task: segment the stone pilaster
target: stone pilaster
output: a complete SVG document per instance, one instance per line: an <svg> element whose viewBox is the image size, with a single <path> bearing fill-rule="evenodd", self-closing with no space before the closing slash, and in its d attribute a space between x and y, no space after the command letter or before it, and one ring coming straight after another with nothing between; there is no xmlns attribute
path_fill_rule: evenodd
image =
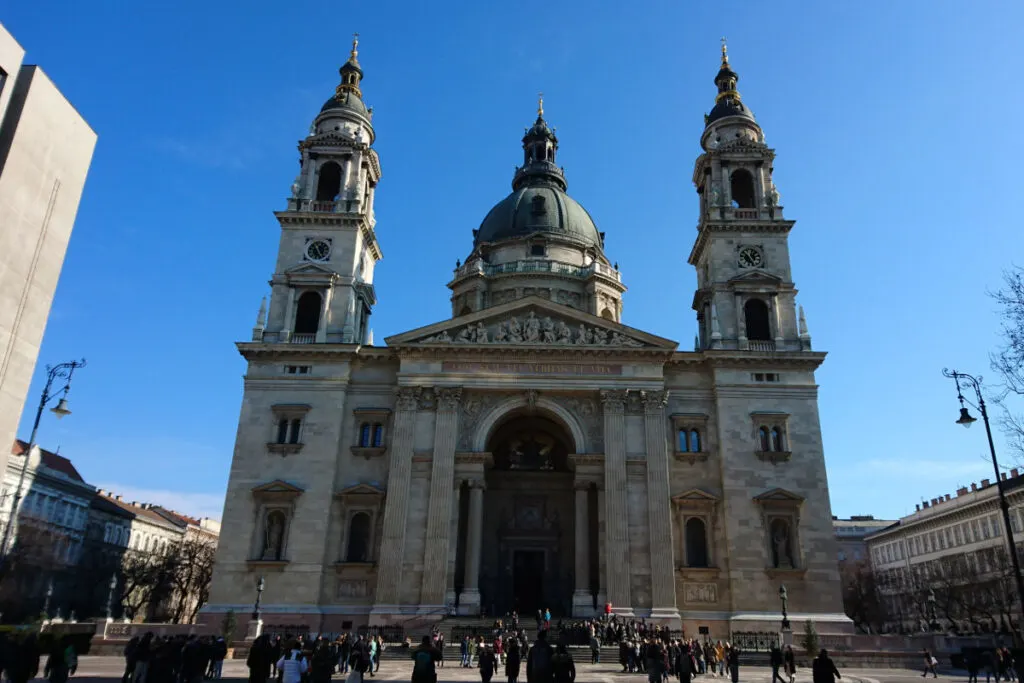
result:
<svg viewBox="0 0 1024 683"><path fill-rule="evenodd" d="M444 604L450 540L450 530L456 443L458 432L459 409L462 389L458 387L437 388L437 410L426 535L426 546L421 597L421 611L435 610Z"/></svg>
<svg viewBox="0 0 1024 683"><path fill-rule="evenodd" d="M482 548L483 496L485 482L481 479L469 481L470 490L469 517L465 577L465 585L459 601L460 614L479 614L480 603L479 580Z"/></svg>
<svg viewBox="0 0 1024 683"><path fill-rule="evenodd" d="M585 480L579 480L574 483L575 493L575 589L573 597L573 616L580 617L593 615L593 601L590 589L590 537L589 498L590 482Z"/></svg>
<svg viewBox="0 0 1024 683"><path fill-rule="evenodd" d="M628 518L626 460L625 409L626 391L606 390L601 392L604 416L605 464L605 524L606 576L607 580L606 599L610 602L615 613L632 617L630 586Z"/></svg>
<svg viewBox="0 0 1024 683"><path fill-rule="evenodd" d="M417 404L417 395L413 387L402 387L397 390L398 395L394 423L394 434L389 447L389 466L382 538L380 546L380 557L374 614L396 613L402 572L414 439Z"/></svg>
<svg viewBox="0 0 1024 683"><path fill-rule="evenodd" d="M453 481L452 491L451 514L449 533L449 543L448 550L446 583L445 604L451 606L456 602L455 579L457 560L457 552L459 541L460 496L462 485L464 480L456 475Z"/></svg>
<svg viewBox="0 0 1024 683"><path fill-rule="evenodd" d="M643 393L647 460L647 490L651 563L652 603L651 618L680 619L676 602L673 552L668 447L665 425L666 421L665 406L668 399L668 391L648 391Z"/></svg>

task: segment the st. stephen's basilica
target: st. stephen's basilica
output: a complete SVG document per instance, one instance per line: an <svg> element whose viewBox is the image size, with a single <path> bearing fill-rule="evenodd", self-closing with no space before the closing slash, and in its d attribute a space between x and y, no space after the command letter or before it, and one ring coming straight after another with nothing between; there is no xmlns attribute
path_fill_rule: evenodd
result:
<svg viewBox="0 0 1024 683"><path fill-rule="evenodd" d="M269 303L261 306L251 340L237 344L248 368L207 621L251 611L257 580L264 576L263 616L270 623L332 633L366 624L427 624L453 611L465 616L550 609L555 616L593 616L610 603L615 614L640 617L725 639L731 632L778 630L780 585L787 586L792 620L813 619L821 632L850 632L842 607L814 375L826 354L813 350L804 317L797 309L787 244L791 228L773 181L774 152L740 93L724 47L692 177L700 198L699 224L688 260L698 273L692 304L700 331L692 350L624 323L625 274L612 264L594 218L567 194L567 178L557 163L559 144L541 109L522 140L522 163L512 177L512 192L485 215L451 281L451 318L372 342L368 325L375 304L374 267L382 255L373 208L383 168L374 147L376 132L362 94L363 71L354 45L338 86L299 145L302 163L285 210L276 212L281 234Z"/></svg>

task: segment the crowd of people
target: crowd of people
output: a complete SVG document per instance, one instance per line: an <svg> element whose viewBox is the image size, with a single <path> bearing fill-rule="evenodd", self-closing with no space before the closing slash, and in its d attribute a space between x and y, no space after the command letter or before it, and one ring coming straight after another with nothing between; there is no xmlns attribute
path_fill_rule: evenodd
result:
<svg viewBox="0 0 1024 683"><path fill-rule="evenodd" d="M379 669L381 654L386 647L381 636L366 636L358 634L346 634L333 640L322 637L308 640L303 636L284 639L263 634L255 640L247 657L250 683L267 683L271 678L281 683L328 683L335 673L346 675L348 683L360 683L366 675L373 677Z"/></svg>
<svg viewBox="0 0 1024 683"><path fill-rule="evenodd" d="M140 637L133 637L124 649L125 668L121 683L201 683L206 680L219 680L222 675L223 665L228 649L226 641L219 637L183 636L159 637L150 632Z"/></svg>
<svg viewBox="0 0 1024 683"><path fill-rule="evenodd" d="M19 640L12 639L4 632L0 637L0 676L5 677L9 683L25 683L38 676L44 648L48 650L42 676L52 683L64 683L75 673L78 663L76 650L68 637L54 638L48 648L41 647L37 634L29 633Z"/></svg>

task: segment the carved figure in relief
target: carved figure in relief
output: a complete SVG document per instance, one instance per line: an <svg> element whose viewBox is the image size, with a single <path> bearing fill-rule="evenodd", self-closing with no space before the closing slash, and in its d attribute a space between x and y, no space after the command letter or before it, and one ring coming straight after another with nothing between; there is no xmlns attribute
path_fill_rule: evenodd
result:
<svg viewBox="0 0 1024 683"><path fill-rule="evenodd" d="M499 323L496 327L496 333L495 331L494 341L498 343L502 343L508 340L508 335L506 329L506 325L503 323Z"/></svg>
<svg viewBox="0 0 1024 683"><path fill-rule="evenodd" d="M593 343L599 345L603 345L607 344L607 331L602 328L594 328L593 333Z"/></svg>
<svg viewBox="0 0 1024 683"><path fill-rule="evenodd" d="M543 341L546 343L552 344L556 342L557 338L556 339L555 326L550 316L544 318L542 327L543 329Z"/></svg>
<svg viewBox="0 0 1024 683"><path fill-rule="evenodd" d="M489 339L488 336L488 332L486 328L482 322L478 322L476 326L476 337L475 341L478 343L488 343Z"/></svg>
<svg viewBox="0 0 1024 683"><path fill-rule="evenodd" d="M538 342L540 339L540 322L533 312L531 311L528 315L524 325L525 329L525 340L528 342Z"/></svg>
<svg viewBox="0 0 1024 683"><path fill-rule="evenodd" d="M593 343L592 333L581 322L575 341L576 345L584 345Z"/></svg>
<svg viewBox="0 0 1024 683"><path fill-rule="evenodd" d="M523 329L517 317L513 316L508 322L508 333L509 341L516 343L521 343L523 340Z"/></svg>
<svg viewBox="0 0 1024 683"><path fill-rule="evenodd" d="M458 334L455 341L458 343L468 343L473 341L473 328L467 327L461 330Z"/></svg>
<svg viewBox="0 0 1024 683"><path fill-rule="evenodd" d="M566 344L571 343L571 331L564 321L559 321L558 325L557 338L559 343Z"/></svg>

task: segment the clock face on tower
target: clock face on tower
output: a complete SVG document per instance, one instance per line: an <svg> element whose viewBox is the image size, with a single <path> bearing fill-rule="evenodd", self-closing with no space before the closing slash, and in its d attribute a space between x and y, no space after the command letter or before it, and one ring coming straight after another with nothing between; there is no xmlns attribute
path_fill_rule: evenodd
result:
<svg viewBox="0 0 1024 683"><path fill-rule="evenodd" d="M309 260L314 261L323 261L327 259L330 253L330 243L324 240L313 240L308 243L306 249L306 255Z"/></svg>
<svg viewBox="0 0 1024 683"><path fill-rule="evenodd" d="M743 247L739 253L739 266L746 268L753 268L760 267L763 263L763 258L760 251L753 247Z"/></svg>

